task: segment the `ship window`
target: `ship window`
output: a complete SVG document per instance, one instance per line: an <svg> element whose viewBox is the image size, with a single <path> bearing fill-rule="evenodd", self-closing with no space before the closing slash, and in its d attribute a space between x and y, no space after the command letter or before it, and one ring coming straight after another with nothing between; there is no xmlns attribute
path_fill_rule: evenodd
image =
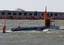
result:
<svg viewBox="0 0 64 45"><path fill-rule="evenodd" d="M34 16L37 16L37 12L34 12Z"/></svg>
<svg viewBox="0 0 64 45"><path fill-rule="evenodd" d="M5 15L5 12L1 12L2 15Z"/></svg>
<svg viewBox="0 0 64 45"><path fill-rule="evenodd" d="M41 13L42 17L44 14L45 13Z"/></svg>
<svg viewBox="0 0 64 45"><path fill-rule="evenodd" d="M57 16L57 13L55 13L55 16Z"/></svg>
<svg viewBox="0 0 64 45"><path fill-rule="evenodd" d="M13 13L13 15L16 15L16 13Z"/></svg>
<svg viewBox="0 0 64 45"><path fill-rule="evenodd" d="M22 15L21 11L20 13L19 11L19 15Z"/></svg>
<svg viewBox="0 0 64 45"><path fill-rule="evenodd" d="M29 13L29 15L32 15L32 13Z"/></svg>
<svg viewBox="0 0 64 45"><path fill-rule="evenodd" d="M26 11L24 14L25 15L27 15Z"/></svg>
<svg viewBox="0 0 64 45"><path fill-rule="evenodd" d="M10 11L9 13L8 11L8 15L11 15Z"/></svg>
<svg viewBox="0 0 64 45"><path fill-rule="evenodd" d="M53 16L52 12L50 15L51 16Z"/></svg>
<svg viewBox="0 0 64 45"><path fill-rule="evenodd" d="M44 15L43 12L42 15Z"/></svg>

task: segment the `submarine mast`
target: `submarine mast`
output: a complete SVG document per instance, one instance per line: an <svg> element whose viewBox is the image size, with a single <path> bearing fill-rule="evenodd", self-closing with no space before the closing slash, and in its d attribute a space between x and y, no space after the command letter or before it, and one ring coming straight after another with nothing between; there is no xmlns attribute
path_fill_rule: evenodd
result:
<svg viewBox="0 0 64 45"><path fill-rule="evenodd" d="M47 5L45 8L44 17L45 23L45 27L49 28L50 26L50 22L51 24L50 18L47 11Z"/></svg>

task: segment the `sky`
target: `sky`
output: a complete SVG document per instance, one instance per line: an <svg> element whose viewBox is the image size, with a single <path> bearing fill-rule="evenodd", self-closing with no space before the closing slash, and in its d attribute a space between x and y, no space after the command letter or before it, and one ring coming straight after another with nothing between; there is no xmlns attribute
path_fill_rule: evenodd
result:
<svg viewBox="0 0 64 45"><path fill-rule="evenodd" d="M59 11L64 12L64 5L63 7L64 3L64 0L0 0L0 10L15 10L19 8L27 11L44 11L44 10L47 5L47 10L50 11L54 11L61 12Z"/></svg>

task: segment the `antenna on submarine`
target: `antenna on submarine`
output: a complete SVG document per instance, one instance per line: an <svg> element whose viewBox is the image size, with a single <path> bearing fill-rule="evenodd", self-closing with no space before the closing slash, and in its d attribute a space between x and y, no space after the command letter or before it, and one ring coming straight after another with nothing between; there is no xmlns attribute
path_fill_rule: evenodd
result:
<svg viewBox="0 0 64 45"><path fill-rule="evenodd" d="M44 17L45 23L45 27L50 28L50 18L47 11L47 6L45 6Z"/></svg>
<svg viewBox="0 0 64 45"><path fill-rule="evenodd" d="M47 12L47 6L45 6L45 12Z"/></svg>

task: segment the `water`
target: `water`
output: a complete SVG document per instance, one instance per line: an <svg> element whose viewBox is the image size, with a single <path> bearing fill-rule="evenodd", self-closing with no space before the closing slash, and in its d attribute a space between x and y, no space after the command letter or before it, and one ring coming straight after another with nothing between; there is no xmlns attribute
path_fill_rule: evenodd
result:
<svg viewBox="0 0 64 45"><path fill-rule="evenodd" d="M25 27L38 26L39 27L40 26L44 26L44 21L42 20L6 20L6 28L7 26L6 30L8 30L14 27L19 27L17 26ZM5 22L4 23L5 20L4 19L0 19L0 30L2 30L2 28Z"/></svg>
<svg viewBox="0 0 64 45"><path fill-rule="evenodd" d="M40 32L9 32L4 34L0 32L0 45L64 45L64 32L60 33L62 32L56 33L55 32L53 33Z"/></svg>
<svg viewBox="0 0 64 45"><path fill-rule="evenodd" d="M16 20L8 20L6 25L7 25L7 30L9 32L5 33L4 34L2 33L3 20L0 20L0 29L1 29L1 31L0 31L0 45L64 45L64 31L63 30L60 31L60 30L59 31L56 31L54 30L54 31L40 32L40 31L38 31L36 32L36 31L23 31L21 32L21 31L18 31L18 32L12 32L9 29L11 29L12 27L16 27L17 25L15 24L20 23L19 25L21 24L21 26L33 26L34 25L36 26L38 25L39 26L43 25L43 22L42 21L34 21L34 23L32 22L32 23L28 23L28 24L30 24L30 25L24 24L24 23L27 23L25 20L24 22L16 22ZM37 24L36 22L38 22ZM24 24L24 25L23 24Z"/></svg>

